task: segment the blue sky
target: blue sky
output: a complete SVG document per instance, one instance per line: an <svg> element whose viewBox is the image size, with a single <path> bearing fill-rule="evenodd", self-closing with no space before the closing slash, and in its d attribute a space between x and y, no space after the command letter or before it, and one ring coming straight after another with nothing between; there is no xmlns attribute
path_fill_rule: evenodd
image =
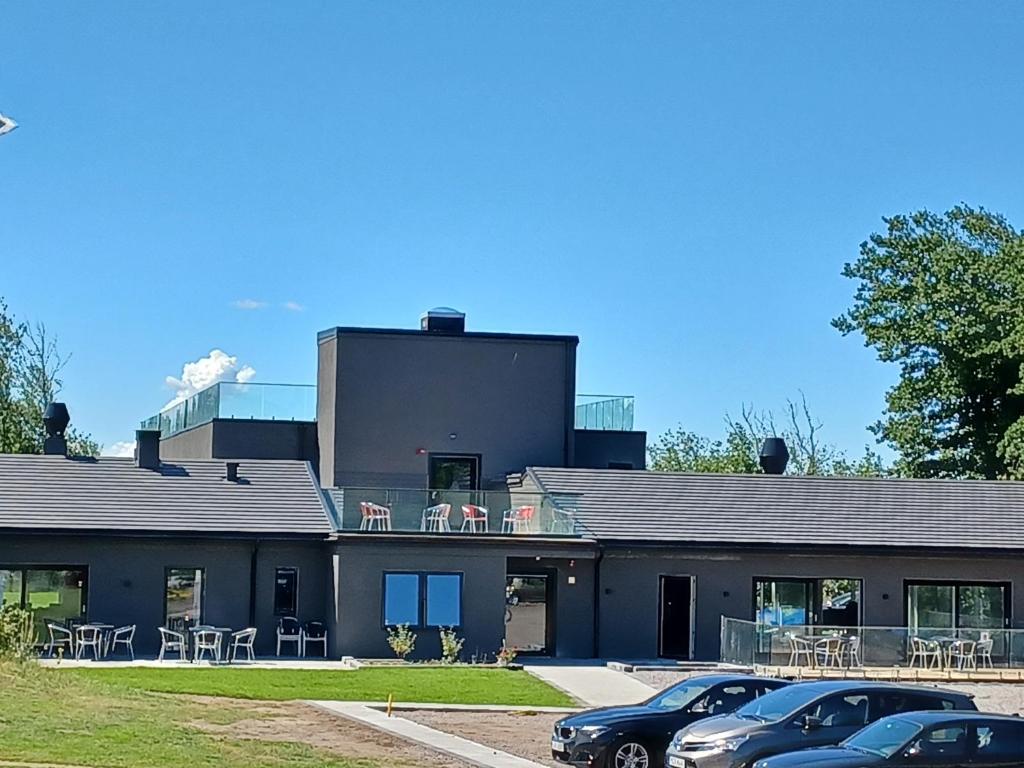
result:
<svg viewBox="0 0 1024 768"><path fill-rule="evenodd" d="M316 331L333 325L414 326L422 309L443 303L466 311L470 329L577 333L580 391L636 394L638 427L657 433L677 423L710 434L721 432L722 413L748 402L777 409L803 389L830 439L855 451L872 439L864 427L882 413L884 391L895 376L854 338L842 338L828 323L849 304L853 287L838 272L884 215L926 207L943 210L960 201L987 206L1024 225L1024 55L1024 6L1018 3L868 2L632 3L474 3L2 3L0 13L0 108L21 126L0 140L0 293L20 318L45 321L73 356L64 393L76 424L107 444L130 438L139 419L156 411L175 394L164 380L216 347L255 369L258 381L313 382Z"/></svg>

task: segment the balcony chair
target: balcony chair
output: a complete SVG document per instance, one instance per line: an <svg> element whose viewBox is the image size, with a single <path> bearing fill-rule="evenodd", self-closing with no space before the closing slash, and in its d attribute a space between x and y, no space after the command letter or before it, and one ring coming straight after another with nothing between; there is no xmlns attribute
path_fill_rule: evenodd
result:
<svg viewBox="0 0 1024 768"><path fill-rule="evenodd" d="M975 640L958 640L951 644L948 651L948 666L959 670L970 669L977 670L977 665L976 648L977 644Z"/></svg>
<svg viewBox="0 0 1024 768"><path fill-rule="evenodd" d="M502 533L532 533L532 520L536 509L532 506L521 506L507 510L503 513L502 526Z"/></svg>
<svg viewBox="0 0 1024 768"><path fill-rule="evenodd" d="M136 628L136 625L126 625L112 631L110 638L110 654L116 654L118 646L123 646L127 651L131 660L134 660L133 640Z"/></svg>
<svg viewBox="0 0 1024 768"><path fill-rule="evenodd" d="M551 511L552 514L549 526L549 533L558 534L573 534L576 532L575 509L554 507Z"/></svg>
<svg viewBox="0 0 1024 768"><path fill-rule="evenodd" d="M430 532L450 532L450 527L449 518L451 510L451 505L447 503L443 503L423 509L420 530Z"/></svg>
<svg viewBox="0 0 1024 768"><path fill-rule="evenodd" d="M278 623L276 637L277 641L276 652L277 657L281 656L281 652L282 644L291 643L295 643L295 655L299 656L302 649L302 629L296 617L282 617Z"/></svg>
<svg viewBox="0 0 1024 768"><path fill-rule="evenodd" d="M848 638L846 645L846 654L848 658L850 667L861 667L862 663L860 655L861 640L860 636L854 635Z"/></svg>
<svg viewBox="0 0 1024 768"><path fill-rule="evenodd" d="M916 636L910 637L911 653L908 665L910 667L915 667L919 662L922 669L933 668L941 668L943 665L943 652L938 642L926 640Z"/></svg>
<svg viewBox="0 0 1024 768"><path fill-rule="evenodd" d="M237 660L237 654L240 649L244 650L248 661L255 661L254 643L257 632L256 628L251 627L231 633L230 660L233 662Z"/></svg>
<svg viewBox="0 0 1024 768"><path fill-rule="evenodd" d="M989 632L981 632L976 648L977 655L979 663L983 667L993 668L994 664L992 655L993 653L994 642Z"/></svg>
<svg viewBox="0 0 1024 768"><path fill-rule="evenodd" d="M323 655L327 659L327 632L325 624L319 621L310 621L303 626L301 648L301 656L306 657L307 653L307 646L311 643L322 643Z"/></svg>
<svg viewBox="0 0 1024 768"><path fill-rule="evenodd" d="M61 647L66 648L68 657L74 653L74 633L69 629L56 623L48 622L47 627L49 635L49 643L46 645L48 656L52 657L56 648Z"/></svg>
<svg viewBox="0 0 1024 768"><path fill-rule="evenodd" d="M222 637L221 633L210 629L200 629L194 633L194 661L198 662L202 660L207 652L211 653L214 661L219 661L221 656L221 647Z"/></svg>
<svg viewBox="0 0 1024 768"><path fill-rule="evenodd" d="M181 661L187 661L187 647L186 636L182 633L163 627L158 627L161 639L161 645L157 660L163 662L166 652L171 652L178 651Z"/></svg>
<svg viewBox="0 0 1024 768"><path fill-rule="evenodd" d="M488 508L476 505L469 504L461 506L464 518L460 531L464 532L479 533L477 532L488 533L488 528L489 513Z"/></svg>
<svg viewBox="0 0 1024 768"><path fill-rule="evenodd" d="M827 637L815 641L814 646L814 657L815 665L822 668L841 668L844 645L843 639L839 637Z"/></svg>
<svg viewBox="0 0 1024 768"><path fill-rule="evenodd" d="M76 660L81 658L86 649L92 648L95 661L103 655L103 632L99 627L87 625L83 625L76 628L75 656Z"/></svg>
<svg viewBox="0 0 1024 768"><path fill-rule="evenodd" d="M360 506L362 517L360 525L360 530L369 531L375 528L382 531L392 531L391 518L391 511L388 507L369 502L360 502Z"/></svg>
<svg viewBox="0 0 1024 768"><path fill-rule="evenodd" d="M792 667L803 666L814 666L814 647L810 641L788 632L785 636L789 644L790 652L788 666Z"/></svg>

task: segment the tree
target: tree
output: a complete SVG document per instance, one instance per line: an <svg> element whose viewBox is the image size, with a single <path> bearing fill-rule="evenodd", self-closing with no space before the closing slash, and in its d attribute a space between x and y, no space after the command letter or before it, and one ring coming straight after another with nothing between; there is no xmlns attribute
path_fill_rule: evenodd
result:
<svg viewBox="0 0 1024 768"><path fill-rule="evenodd" d="M1024 236L999 215L960 204L942 216L926 211L884 219L886 232L873 234L860 247L859 259L844 266L843 275L858 282L852 307L832 323L844 335L859 331L881 360L899 365L899 381L886 394L886 413L870 430L898 452L897 472L916 477L1024 478Z"/></svg>
<svg viewBox="0 0 1024 768"><path fill-rule="evenodd" d="M739 418L725 414L726 435L724 439L712 440L682 428L668 429L649 450L650 469L664 471L752 474L760 473L759 454L761 445L766 437L783 437L791 453L786 473L804 475L845 475L882 476L889 473L880 456L866 447L864 457L851 461L837 446L821 441L820 432L823 424L812 415L802 392L799 401L787 400L786 423L782 429L777 427L775 415L770 411L758 411L752 406L742 405Z"/></svg>
<svg viewBox="0 0 1024 768"><path fill-rule="evenodd" d="M60 354L56 337L49 334L42 323L31 326L16 322L9 313L6 304L0 299L0 453L41 453L45 436L42 420L46 406L57 398L63 386L62 372L70 358ZM88 436L71 428L67 434L69 454L93 456L99 454L99 445Z"/></svg>

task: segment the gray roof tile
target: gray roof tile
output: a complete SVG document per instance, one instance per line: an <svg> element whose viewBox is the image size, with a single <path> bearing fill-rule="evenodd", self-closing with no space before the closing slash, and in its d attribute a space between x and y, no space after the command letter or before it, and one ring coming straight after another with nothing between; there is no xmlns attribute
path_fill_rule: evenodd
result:
<svg viewBox="0 0 1024 768"><path fill-rule="evenodd" d="M131 458L70 459L60 456L18 455L0 454L0 529L197 533L326 534L332 530L325 504L307 462L277 460L239 460L239 483L226 482L224 460L184 460L163 463L159 471L139 469Z"/></svg>
<svg viewBox="0 0 1024 768"><path fill-rule="evenodd" d="M886 479L874 478L698 474L619 470L566 469L530 467L528 473L534 482L563 506L575 508L582 531L600 540L671 542L896 547L1024 549L1024 483L1009 481Z"/></svg>

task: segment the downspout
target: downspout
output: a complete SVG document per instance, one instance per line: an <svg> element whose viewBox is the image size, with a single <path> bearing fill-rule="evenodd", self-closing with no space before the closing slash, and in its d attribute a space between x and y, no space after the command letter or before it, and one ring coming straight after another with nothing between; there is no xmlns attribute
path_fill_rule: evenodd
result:
<svg viewBox="0 0 1024 768"><path fill-rule="evenodd" d="M594 561L594 595L593 618L593 658L597 659L601 658L600 653L600 624L599 620L600 606L600 568L604 553L603 549L599 544L597 555Z"/></svg>
<svg viewBox="0 0 1024 768"><path fill-rule="evenodd" d="M259 539L253 541L251 553L250 568L249 622L248 626L252 627L256 627L256 614L257 602L256 598L257 586L257 571L259 547Z"/></svg>

